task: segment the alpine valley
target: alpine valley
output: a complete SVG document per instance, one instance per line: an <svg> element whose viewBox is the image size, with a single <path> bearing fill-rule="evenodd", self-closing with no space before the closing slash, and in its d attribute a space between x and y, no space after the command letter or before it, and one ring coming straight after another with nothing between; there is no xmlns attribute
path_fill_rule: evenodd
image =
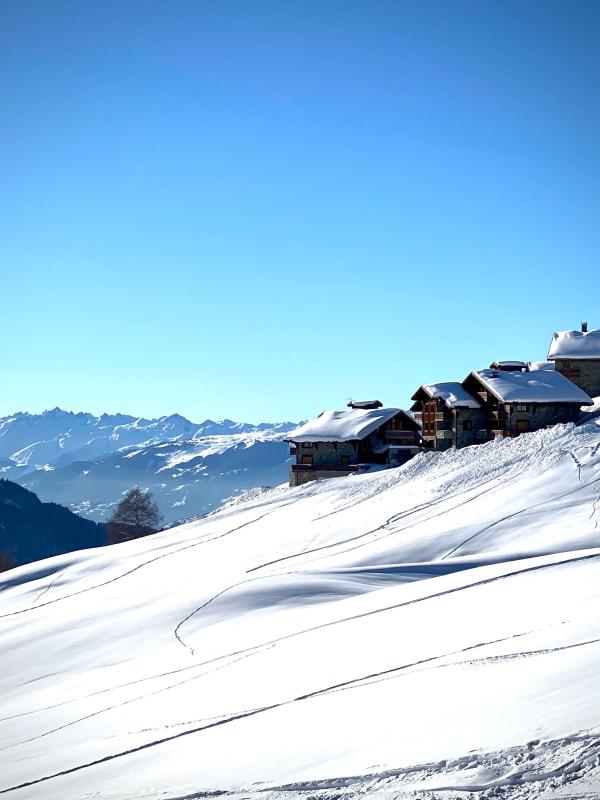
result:
<svg viewBox="0 0 600 800"><path fill-rule="evenodd" d="M178 414L152 419L120 414L75 413L56 408L39 414L20 412L0 419L0 476L16 482L35 493L43 501L60 503L81 515L97 521L104 521L125 492L134 485L151 490L167 523L204 514L216 507L226 498L249 489L280 484L287 479L289 451L284 439L286 432L296 426L292 422L251 424L228 420L194 423Z"/></svg>

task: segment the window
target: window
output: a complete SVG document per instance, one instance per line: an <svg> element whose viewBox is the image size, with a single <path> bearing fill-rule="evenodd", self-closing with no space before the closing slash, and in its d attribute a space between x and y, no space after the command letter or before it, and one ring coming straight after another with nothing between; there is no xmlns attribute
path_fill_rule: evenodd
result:
<svg viewBox="0 0 600 800"><path fill-rule="evenodd" d="M472 420L463 420L462 425L463 432L464 431L472 431Z"/></svg>
<svg viewBox="0 0 600 800"><path fill-rule="evenodd" d="M308 454L302 456L302 464L305 465L311 465L312 467L313 461L313 456Z"/></svg>
<svg viewBox="0 0 600 800"><path fill-rule="evenodd" d="M350 458L349 455L342 455L341 460L342 465L344 466L348 466L350 462Z"/></svg>
<svg viewBox="0 0 600 800"><path fill-rule="evenodd" d="M529 410L529 406L524 404L517 404L515 407L515 411L520 412L528 412Z"/></svg>
<svg viewBox="0 0 600 800"><path fill-rule="evenodd" d="M307 449L312 449L313 445L311 442L303 442L302 444L302 448Z"/></svg>

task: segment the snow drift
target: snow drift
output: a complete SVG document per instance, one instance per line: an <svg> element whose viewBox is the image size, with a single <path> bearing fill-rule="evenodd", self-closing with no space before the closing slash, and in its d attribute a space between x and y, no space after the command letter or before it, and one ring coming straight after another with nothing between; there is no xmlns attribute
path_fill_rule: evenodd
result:
<svg viewBox="0 0 600 800"><path fill-rule="evenodd" d="M600 428L592 421L578 428L568 425L458 451L423 454L396 470L276 490L152 537L96 551L73 553L8 572L0 585L1 795L35 799L229 797L234 798L455 797L466 791L478 796L597 797L600 791Z"/></svg>

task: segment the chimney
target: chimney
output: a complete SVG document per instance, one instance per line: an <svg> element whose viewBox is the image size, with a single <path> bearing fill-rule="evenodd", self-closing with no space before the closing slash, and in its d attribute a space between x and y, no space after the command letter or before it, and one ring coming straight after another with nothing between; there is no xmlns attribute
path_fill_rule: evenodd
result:
<svg viewBox="0 0 600 800"><path fill-rule="evenodd" d="M583 333L587 333L588 331L588 323L586 322L582 322L581 325L581 332Z"/></svg>

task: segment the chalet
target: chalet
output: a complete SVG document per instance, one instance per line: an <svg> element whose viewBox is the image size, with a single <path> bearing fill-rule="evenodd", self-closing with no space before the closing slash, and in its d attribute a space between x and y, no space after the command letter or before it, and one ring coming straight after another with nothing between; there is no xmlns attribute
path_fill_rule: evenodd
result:
<svg viewBox="0 0 600 800"><path fill-rule="evenodd" d="M503 371L495 369L472 371L461 384L469 394L478 398L485 413L485 424L488 438L515 436L527 431L533 431L559 423L573 422L578 419L582 406L592 405L592 400L586 393L558 371L543 369L531 371Z"/></svg>
<svg viewBox="0 0 600 800"><path fill-rule="evenodd" d="M352 403L347 411L326 411L289 433L285 439L291 443L290 452L296 458L290 469L290 486L298 486L312 480L344 476L364 470L366 465L399 466L417 453L421 442L420 426L410 414L398 408L383 408L378 400L364 403Z"/></svg>
<svg viewBox="0 0 600 800"><path fill-rule="evenodd" d="M422 385L412 397L413 403L411 407L417 421L421 422L423 443L425 447L438 450L443 450L453 447L461 447L487 440L485 411L479 399L471 394L458 382L443 382L435 384Z"/></svg>
<svg viewBox="0 0 600 800"><path fill-rule="evenodd" d="M549 350L548 359L555 363L556 370L575 384L592 397L600 396L600 329L588 330L587 323L582 323L581 331L575 330L555 332Z"/></svg>

